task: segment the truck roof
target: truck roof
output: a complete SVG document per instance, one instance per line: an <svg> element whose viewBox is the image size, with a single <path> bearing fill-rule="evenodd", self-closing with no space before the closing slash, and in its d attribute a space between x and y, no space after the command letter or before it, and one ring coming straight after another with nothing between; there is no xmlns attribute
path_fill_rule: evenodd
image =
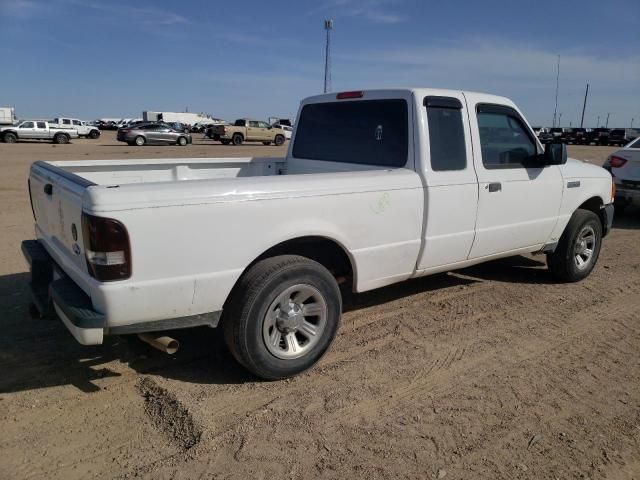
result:
<svg viewBox="0 0 640 480"><path fill-rule="evenodd" d="M491 103L508 104L513 105L512 101L505 97L479 92L464 90L445 89L425 87L414 87L408 88L403 88L370 89L356 90L364 92L363 99L367 97L386 96L411 93L420 96L434 95L441 96L449 96L453 94L470 94L482 97L484 101ZM309 97L303 100L303 103L313 103L327 101L336 101L336 95L341 92L334 92L326 94L322 94Z"/></svg>

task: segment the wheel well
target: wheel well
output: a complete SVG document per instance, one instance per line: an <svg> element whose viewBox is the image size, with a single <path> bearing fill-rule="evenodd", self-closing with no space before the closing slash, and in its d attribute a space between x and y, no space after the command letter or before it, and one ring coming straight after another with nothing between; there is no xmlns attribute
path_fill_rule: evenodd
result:
<svg viewBox="0 0 640 480"><path fill-rule="evenodd" d="M269 249L256 258L245 270L243 274L256 263L264 259L279 255L299 255L315 261L327 268L337 280L341 288L345 288L351 291L354 286L354 272L351 260L342 245L328 238L316 236L308 236L294 239L283 242Z"/></svg>
<svg viewBox="0 0 640 480"><path fill-rule="evenodd" d="M606 220L604 217L603 202L600 197L592 197L581 204L578 208L579 209L587 210L592 212L596 214L600 220L604 232L604 229Z"/></svg>

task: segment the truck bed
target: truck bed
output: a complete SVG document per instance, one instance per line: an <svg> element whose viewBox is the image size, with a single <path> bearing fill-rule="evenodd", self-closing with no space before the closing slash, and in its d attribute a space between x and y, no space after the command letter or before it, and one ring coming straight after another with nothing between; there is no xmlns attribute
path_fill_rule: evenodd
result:
<svg viewBox="0 0 640 480"><path fill-rule="evenodd" d="M173 182L191 180L201 180L240 177L249 177L275 175L283 174L284 159L279 157L246 157L244 158L229 158L207 159L197 158L175 159L136 159L47 162L46 164L82 178L91 184L102 185L118 185L140 183Z"/></svg>

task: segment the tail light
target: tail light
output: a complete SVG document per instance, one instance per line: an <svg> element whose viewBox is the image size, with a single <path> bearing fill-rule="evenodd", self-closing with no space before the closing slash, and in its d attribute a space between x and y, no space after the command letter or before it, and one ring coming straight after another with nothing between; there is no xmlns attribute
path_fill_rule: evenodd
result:
<svg viewBox="0 0 640 480"><path fill-rule="evenodd" d="M88 270L92 277L100 281L110 281L128 279L131 275L131 253L128 232L122 223L113 219L95 216L82 212L82 225L85 256Z"/></svg>
<svg viewBox="0 0 640 480"><path fill-rule="evenodd" d="M336 95L336 99L345 99L358 98L362 98L364 93L363 91L348 91L346 92L341 92Z"/></svg>
<svg viewBox="0 0 640 480"><path fill-rule="evenodd" d="M627 160L623 158L616 156L611 156L609 160L609 163L612 168L619 168L623 166L627 163Z"/></svg>

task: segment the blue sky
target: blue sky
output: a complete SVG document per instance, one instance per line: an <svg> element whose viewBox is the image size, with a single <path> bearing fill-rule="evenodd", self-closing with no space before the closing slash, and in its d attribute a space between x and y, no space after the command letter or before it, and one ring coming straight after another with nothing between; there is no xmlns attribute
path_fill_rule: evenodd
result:
<svg viewBox="0 0 640 480"><path fill-rule="evenodd" d="M506 95L515 100L533 124L550 125L553 113L557 54L561 55L559 108L563 125L579 123L585 84L590 82L590 97L585 118L585 126L595 126L597 116L611 113L609 126L640 125L640 0L534 1L434 1L420 0L212 1L0 0L0 104L15 106L19 117L46 117L70 115L86 118L139 116L142 110L201 111L230 120L239 117L294 116L300 99L323 91L324 33L321 25L325 17L333 18L332 90L405 86L427 86L468 89Z"/></svg>

